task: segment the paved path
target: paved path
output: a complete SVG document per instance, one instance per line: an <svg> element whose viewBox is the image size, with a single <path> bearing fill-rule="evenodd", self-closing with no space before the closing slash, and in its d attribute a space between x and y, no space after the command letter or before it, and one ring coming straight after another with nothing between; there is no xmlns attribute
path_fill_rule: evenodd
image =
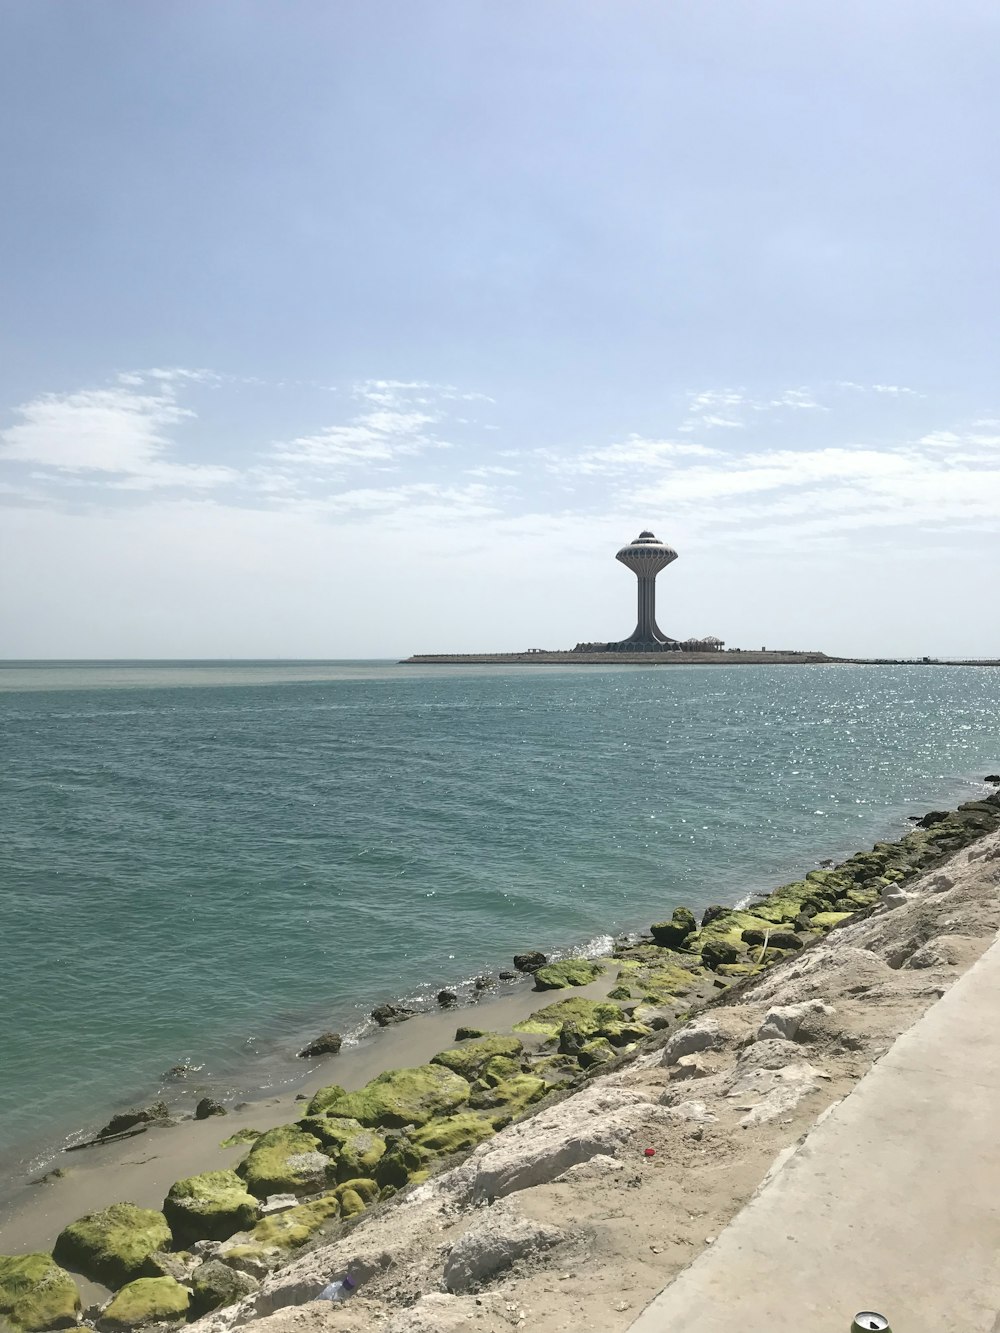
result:
<svg viewBox="0 0 1000 1333"><path fill-rule="evenodd" d="M629 1327L634 1333L847 1333L854 1313L867 1309L885 1313L894 1333L993 1333L1000 1328L1000 945L996 944L897 1042L848 1097L832 1109L750 1203L695 1262L682 1272Z"/></svg>

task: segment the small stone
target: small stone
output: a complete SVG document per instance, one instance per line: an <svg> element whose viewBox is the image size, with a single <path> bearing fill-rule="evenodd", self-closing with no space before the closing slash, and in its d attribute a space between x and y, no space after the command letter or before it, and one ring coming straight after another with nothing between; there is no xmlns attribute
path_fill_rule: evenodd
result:
<svg viewBox="0 0 1000 1333"><path fill-rule="evenodd" d="M516 979L516 973L508 970L502 970L498 973L500 981L510 981Z"/></svg>
<svg viewBox="0 0 1000 1333"><path fill-rule="evenodd" d="M415 1011L406 1007L388 1004L375 1007L371 1013L372 1019L380 1026L384 1027L404 1021L413 1016Z"/></svg>
<svg viewBox="0 0 1000 1333"><path fill-rule="evenodd" d="M287 1193L271 1195L264 1202L259 1204L259 1212L263 1215L267 1215L285 1210L296 1206L299 1202L298 1197L294 1194Z"/></svg>
<svg viewBox="0 0 1000 1333"><path fill-rule="evenodd" d="M111 1137L129 1130L137 1126L166 1121L169 1117L169 1111L165 1103L160 1101L143 1108L132 1108L116 1115L98 1132L97 1138Z"/></svg>
<svg viewBox="0 0 1000 1333"><path fill-rule="evenodd" d="M213 1116L226 1115L228 1111L219 1101L206 1097L200 1100L197 1105L195 1111L195 1120L203 1120Z"/></svg>
<svg viewBox="0 0 1000 1333"><path fill-rule="evenodd" d="M327 1032L317 1037L298 1053L300 1058L312 1058L325 1055L335 1055L340 1052L343 1040L341 1033Z"/></svg>
<svg viewBox="0 0 1000 1333"><path fill-rule="evenodd" d="M474 986L477 991L482 991L488 988L492 983L491 979L487 976L478 976L474 982Z"/></svg>
<svg viewBox="0 0 1000 1333"><path fill-rule="evenodd" d="M458 997L455 992L445 989L437 993L437 1003L443 1007L450 1007L458 1003Z"/></svg>
<svg viewBox="0 0 1000 1333"><path fill-rule="evenodd" d="M531 951L513 956L513 966L518 971L526 973L533 973L548 963L547 955L539 951Z"/></svg>

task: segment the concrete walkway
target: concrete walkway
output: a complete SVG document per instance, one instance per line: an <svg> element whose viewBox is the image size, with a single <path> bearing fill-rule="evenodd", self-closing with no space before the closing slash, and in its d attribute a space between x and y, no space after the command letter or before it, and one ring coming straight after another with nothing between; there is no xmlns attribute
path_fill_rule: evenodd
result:
<svg viewBox="0 0 1000 1333"><path fill-rule="evenodd" d="M871 1309L885 1314L894 1333L994 1333L1000 1326L1000 945L996 943L892 1048L847 1097L826 1115L710 1248L677 1277L629 1327L633 1333L847 1333L854 1313Z"/></svg>

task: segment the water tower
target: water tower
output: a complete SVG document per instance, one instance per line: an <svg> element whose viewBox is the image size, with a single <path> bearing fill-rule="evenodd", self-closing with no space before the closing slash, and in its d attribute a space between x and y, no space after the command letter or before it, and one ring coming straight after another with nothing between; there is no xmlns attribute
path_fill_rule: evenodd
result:
<svg viewBox="0 0 1000 1333"><path fill-rule="evenodd" d="M652 532L645 530L637 538L617 552L616 559L635 573L638 583L638 612L636 629L628 639L608 646L620 651L663 651L679 647L678 641L670 638L658 627L655 614L655 583L658 573L677 558L677 552L670 546L658 540Z"/></svg>

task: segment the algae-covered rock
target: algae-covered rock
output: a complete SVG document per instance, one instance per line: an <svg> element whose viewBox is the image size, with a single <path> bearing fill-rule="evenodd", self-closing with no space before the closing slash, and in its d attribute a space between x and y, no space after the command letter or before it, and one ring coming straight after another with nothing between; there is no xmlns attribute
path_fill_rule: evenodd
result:
<svg viewBox="0 0 1000 1333"><path fill-rule="evenodd" d="M256 1140L251 1151L239 1168L249 1191L261 1198L277 1193L309 1193L323 1186L329 1159L319 1150L320 1142L315 1136L304 1131L296 1124L279 1126L269 1130Z"/></svg>
<svg viewBox="0 0 1000 1333"><path fill-rule="evenodd" d="M225 1240L238 1231L245 1230L255 1225L257 1218L257 1200L249 1193L243 1180L232 1170L219 1170L180 1180L172 1185L164 1201L163 1212L178 1243L185 1244L204 1239Z"/></svg>
<svg viewBox="0 0 1000 1333"><path fill-rule="evenodd" d="M262 1131L247 1127L237 1131L219 1143L220 1148L228 1148L252 1143L262 1135Z"/></svg>
<svg viewBox="0 0 1000 1333"><path fill-rule="evenodd" d="M534 974L537 989L555 989L586 985L603 974L605 969L601 964L584 958L572 958L540 967Z"/></svg>
<svg viewBox="0 0 1000 1333"><path fill-rule="evenodd" d="M516 1058L499 1055L490 1058L481 1067L478 1081L494 1087L504 1081L517 1076L521 1071L521 1060Z"/></svg>
<svg viewBox="0 0 1000 1333"><path fill-rule="evenodd" d="M433 1157L447 1156L473 1147L493 1136L495 1131L489 1119L473 1113L467 1112L432 1120L426 1125L413 1131L410 1136L411 1142L421 1151Z"/></svg>
<svg viewBox="0 0 1000 1333"><path fill-rule="evenodd" d="M834 912L818 913L811 918L812 925L817 928L825 931L830 929L842 921L850 918L854 913L834 911Z"/></svg>
<svg viewBox="0 0 1000 1333"><path fill-rule="evenodd" d="M386 1153L376 1167L374 1178L380 1188L401 1189L412 1180L426 1174L427 1155L404 1137L400 1137L390 1143Z"/></svg>
<svg viewBox="0 0 1000 1333"><path fill-rule="evenodd" d="M365 1211L367 1206L361 1195L354 1188L345 1188L340 1197L341 1216L345 1219L355 1216Z"/></svg>
<svg viewBox="0 0 1000 1333"><path fill-rule="evenodd" d="M365 1130L361 1123L353 1118L324 1114L310 1114L296 1123L303 1131L317 1138L329 1149L337 1153L351 1137Z"/></svg>
<svg viewBox="0 0 1000 1333"><path fill-rule="evenodd" d="M373 1130L364 1127L355 1119L349 1117L321 1116L310 1116L299 1122L300 1128L320 1139L332 1159L326 1169L327 1179L343 1181L351 1176L368 1176L387 1148L385 1140Z"/></svg>
<svg viewBox="0 0 1000 1333"><path fill-rule="evenodd" d="M661 1004L690 992L698 984L698 978L693 971L672 961L665 961L660 963L638 967L630 976L630 980L641 992L645 1003ZM697 961L689 959L693 966Z"/></svg>
<svg viewBox="0 0 1000 1333"><path fill-rule="evenodd" d="M362 1177L352 1179L344 1182L338 1187L336 1193L338 1198L342 1199L350 1191L356 1193L367 1206L377 1201L380 1194L380 1187L373 1179Z"/></svg>
<svg viewBox="0 0 1000 1333"><path fill-rule="evenodd" d="M794 933L777 929L762 929L747 929L742 932L743 941L747 944L753 946L765 945L765 940L771 948L791 951L801 949L804 943Z"/></svg>
<svg viewBox="0 0 1000 1333"><path fill-rule="evenodd" d="M77 1288L73 1280L48 1254L32 1253L18 1256L0 1255L0 1315L16 1328L31 1333L35 1330L47 1330L68 1327L76 1324L81 1304Z"/></svg>
<svg viewBox="0 0 1000 1333"><path fill-rule="evenodd" d="M111 1333L136 1328L153 1323L182 1320L186 1318L191 1301L191 1295L188 1289L169 1276L145 1277L134 1280L123 1287L103 1310L98 1321L98 1328Z"/></svg>
<svg viewBox="0 0 1000 1333"><path fill-rule="evenodd" d="M192 1318L198 1318L209 1311L235 1304L245 1296L257 1290L260 1282L248 1273L239 1271L221 1261L213 1259L202 1265L193 1275L190 1312Z"/></svg>
<svg viewBox="0 0 1000 1333"><path fill-rule="evenodd" d="M657 945L672 948L681 948L687 940L696 930L697 924L693 913L685 907L674 908L670 921L654 923L649 929L654 941Z"/></svg>
<svg viewBox="0 0 1000 1333"><path fill-rule="evenodd" d="M704 965L714 970L721 964L737 962L740 956L740 952L738 948L726 940L706 940L701 949L701 955Z"/></svg>
<svg viewBox="0 0 1000 1333"><path fill-rule="evenodd" d="M386 1141L373 1130L362 1128L358 1132L346 1139L339 1148L336 1164L336 1174L339 1182L353 1177L368 1177L386 1150Z"/></svg>
<svg viewBox="0 0 1000 1333"><path fill-rule="evenodd" d="M572 997L556 1002L532 1013L528 1018L514 1025L514 1032L535 1033L554 1038L565 1022L573 1022L586 1032L593 1033L605 1023L622 1021L625 1016L620 1004L612 1002L591 1000L580 997Z"/></svg>
<svg viewBox="0 0 1000 1333"><path fill-rule="evenodd" d="M317 1091L309 1102L306 1109L306 1116L312 1116L324 1114L338 1101L345 1095L346 1091L342 1086L333 1084L327 1086Z"/></svg>
<svg viewBox="0 0 1000 1333"><path fill-rule="evenodd" d="M71 1223L57 1237L53 1255L58 1262L114 1290L141 1274L144 1262L155 1251L169 1248L172 1239L169 1225L163 1213L125 1202L115 1204Z"/></svg>
<svg viewBox="0 0 1000 1333"><path fill-rule="evenodd" d="M607 999L614 1001L629 1001L632 996L631 988L625 984L618 984L608 992Z"/></svg>
<svg viewBox="0 0 1000 1333"><path fill-rule="evenodd" d="M252 1243L264 1250L275 1248L284 1251L298 1248L312 1238L327 1221L336 1220L340 1213L340 1204L337 1196L331 1193L267 1217L258 1222L251 1233ZM227 1250L226 1259L230 1260L230 1254Z"/></svg>
<svg viewBox="0 0 1000 1333"><path fill-rule="evenodd" d="M611 1044L606 1038L600 1037L591 1040L582 1045L577 1056L578 1061L583 1068L589 1068L595 1065L607 1062L615 1056L615 1051Z"/></svg>
<svg viewBox="0 0 1000 1333"><path fill-rule="evenodd" d="M464 1078L441 1065L429 1064L421 1066L387 1071L356 1092L347 1093L330 1108L337 1116L353 1117L364 1126L398 1128L411 1124L421 1125L434 1116L450 1114L468 1100L470 1085Z"/></svg>
<svg viewBox="0 0 1000 1333"><path fill-rule="evenodd" d="M480 1075L485 1064L494 1057L520 1057L524 1048L516 1037L490 1034L484 1037L473 1041L461 1047L444 1051L433 1057L431 1063L444 1066L471 1082Z"/></svg>
<svg viewBox="0 0 1000 1333"><path fill-rule="evenodd" d="M550 1085L542 1078L535 1074L519 1074L494 1086L478 1085L473 1089L469 1102L470 1108L487 1112L496 1128L508 1123L545 1095L550 1089Z"/></svg>
<svg viewBox="0 0 1000 1333"><path fill-rule="evenodd" d="M185 1250L178 1251L156 1251L147 1258L143 1265L142 1277L170 1277L181 1283L186 1283L194 1270L202 1261L201 1257Z"/></svg>

